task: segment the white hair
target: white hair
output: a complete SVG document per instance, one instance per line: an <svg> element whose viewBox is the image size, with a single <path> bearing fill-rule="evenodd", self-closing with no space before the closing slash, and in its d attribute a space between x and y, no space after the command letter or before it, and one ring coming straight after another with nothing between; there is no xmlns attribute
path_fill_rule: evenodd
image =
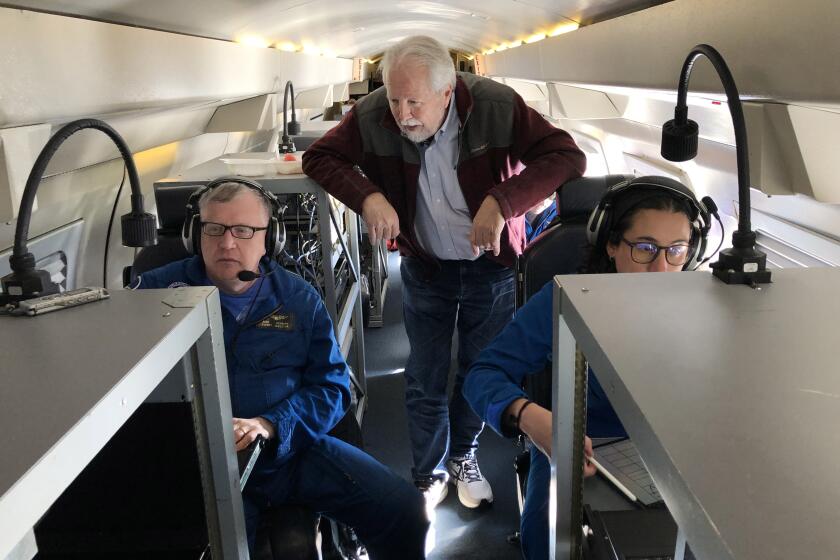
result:
<svg viewBox="0 0 840 560"><path fill-rule="evenodd" d="M383 80L387 85L389 74L392 68L400 65L406 61L425 67L429 74L429 84L434 92L441 92L448 86L455 87L456 75L453 62L447 49L439 41L427 36L411 36L394 45L386 51L380 64Z"/></svg>

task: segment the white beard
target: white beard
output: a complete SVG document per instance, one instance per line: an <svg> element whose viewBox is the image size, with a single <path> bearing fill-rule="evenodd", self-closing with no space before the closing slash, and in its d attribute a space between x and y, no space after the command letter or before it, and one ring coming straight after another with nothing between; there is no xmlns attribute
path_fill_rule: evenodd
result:
<svg viewBox="0 0 840 560"><path fill-rule="evenodd" d="M415 143L419 143L424 141L431 137L433 134L428 133L425 129L422 129L417 131L411 132L401 129L403 135L410 140Z"/></svg>
<svg viewBox="0 0 840 560"><path fill-rule="evenodd" d="M403 136L416 143L422 142L431 137L435 133L429 133L421 121L410 119L403 122L399 122L400 129ZM410 131L406 130L406 126L420 126L421 128L415 131Z"/></svg>

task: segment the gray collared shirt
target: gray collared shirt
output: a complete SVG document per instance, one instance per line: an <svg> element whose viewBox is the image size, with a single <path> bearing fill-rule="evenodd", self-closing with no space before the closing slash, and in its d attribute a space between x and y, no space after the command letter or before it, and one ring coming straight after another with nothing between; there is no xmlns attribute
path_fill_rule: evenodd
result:
<svg viewBox="0 0 840 560"><path fill-rule="evenodd" d="M448 114L441 127L432 138L432 142L419 143L421 167L419 176L414 227L417 238L425 251L442 260L476 260L469 239L469 234L472 228L472 219L460 186L457 175L458 142L460 124L455 106L454 91L450 100Z"/></svg>

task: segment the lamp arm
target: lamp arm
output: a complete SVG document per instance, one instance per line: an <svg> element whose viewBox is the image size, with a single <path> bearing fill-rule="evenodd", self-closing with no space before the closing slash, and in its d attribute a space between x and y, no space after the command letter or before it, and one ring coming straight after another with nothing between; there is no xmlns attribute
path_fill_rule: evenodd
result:
<svg viewBox="0 0 840 560"><path fill-rule="evenodd" d="M94 129L99 130L111 138L117 147L125 163L131 190L131 205L132 213L143 213L143 197L141 193L138 173L131 152L122 137L109 124L97 119L81 119L69 123L60 129L47 143L36 160L28 177L21 200L16 227L13 255L12 268L15 269L14 262L20 259L27 251L27 243L32 209L37 191L47 167L57 150L70 136L84 129Z"/></svg>
<svg viewBox="0 0 840 560"><path fill-rule="evenodd" d="M748 145L746 126L739 94L732 75L725 61L718 51L708 44L699 44L693 48L685 60L680 74L677 105L675 112L675 118L684 122L687 117L687 97L690 75L694 65L701 55L709 59L715 69L724 88L734 128L736 149L739 195L739 220L738 231L743 234L751 232Z"/></svg>

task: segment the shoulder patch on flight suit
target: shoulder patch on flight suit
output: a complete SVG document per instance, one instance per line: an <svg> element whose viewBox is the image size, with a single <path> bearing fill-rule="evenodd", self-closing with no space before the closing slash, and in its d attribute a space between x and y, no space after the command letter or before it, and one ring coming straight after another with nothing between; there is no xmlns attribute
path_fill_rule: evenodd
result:
<svg viewBox="0 0 840 560"><path fill-rule="evenodd" d="M295 315L291 313L283 313L278 311L258 322L256 327L262 329L269 329L286 331L290 331L294 330Z"/></svg>

